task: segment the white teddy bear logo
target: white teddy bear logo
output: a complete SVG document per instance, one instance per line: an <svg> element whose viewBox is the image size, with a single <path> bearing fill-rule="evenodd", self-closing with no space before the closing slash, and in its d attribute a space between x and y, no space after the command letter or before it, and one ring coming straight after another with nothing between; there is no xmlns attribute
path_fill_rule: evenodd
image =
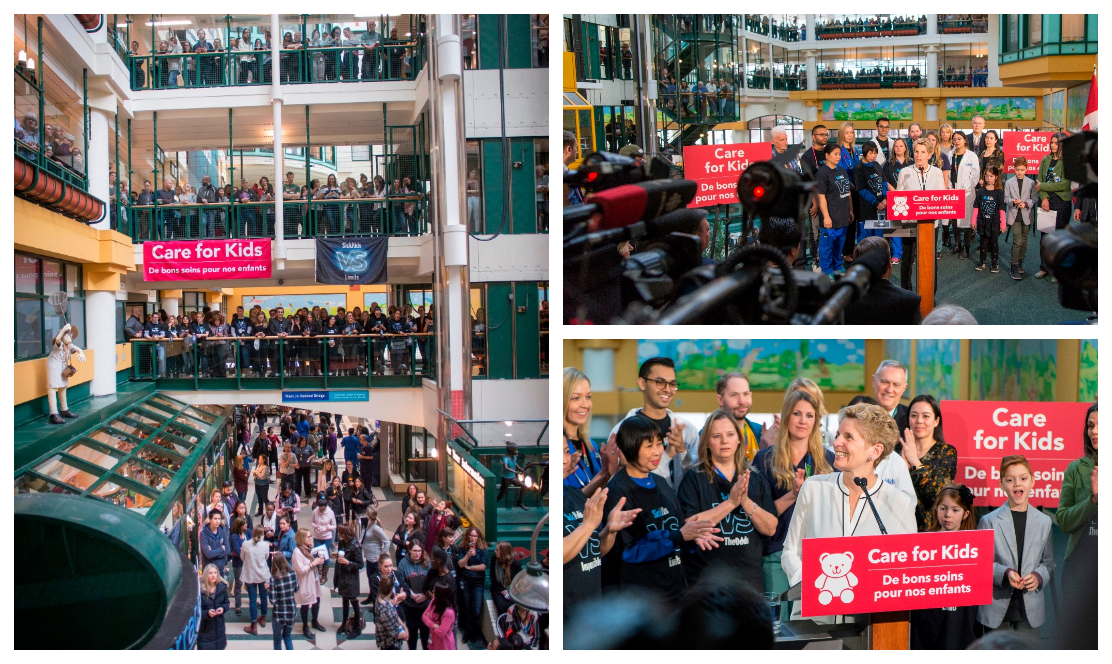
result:
<svg viewBox="0 0 1112 664"><path fill-rule="evenodd" d="M908 212L909 208L906 195L902 197L893 197L893 209L892 207L893 216L900 216L904 215Z"/></svg>
<svg viewBox="0 0 1112 664"><path fill-rule="evenodd" d="M853 560L853 554L849 552L843 553L824 553L819 559L824 573L819 575L815 582L815 586L820 590L819 601L822 605L829 605L836 595L844 604L852 602L854 595L852 588L857 585L858 579L850 570Z"/></svg>

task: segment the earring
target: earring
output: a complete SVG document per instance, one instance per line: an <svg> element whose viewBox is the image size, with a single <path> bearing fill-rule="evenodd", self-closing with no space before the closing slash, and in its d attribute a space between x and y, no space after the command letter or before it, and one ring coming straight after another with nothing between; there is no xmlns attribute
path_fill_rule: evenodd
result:
<svg viewBox="0 0 1112 664"><path fill-rule="evenodd" d="M872 461L873 457L872 458L871 456L867 458L867 461Z"/></svg>

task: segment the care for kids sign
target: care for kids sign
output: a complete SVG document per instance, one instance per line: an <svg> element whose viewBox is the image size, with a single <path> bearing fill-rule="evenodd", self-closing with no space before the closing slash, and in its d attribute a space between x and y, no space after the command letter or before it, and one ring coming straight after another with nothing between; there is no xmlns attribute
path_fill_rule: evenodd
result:
<svg viewBox="0 0 1112 664"><path fill-rule="evenodd" d="M271 241L267 239L245 239L241 240L216 240L145 242L143 246L143 273L145 281L178 281L267 278L271 277Z"/></svg>
<svg viewBox="0 0 1112 664"><path fill-rule="evenodd" d="M1005 173L1011 174L1015 172L1013 162L1014 158L1019 156L1026 157L1028 169L1037 175L1038 167L1041 160L1050 153L1050 139L1054 132L1022 131L1009 131L1003 133L1001 148L1005 156Z"/></svg>
<svg viewBox="0 0 1112 664"><path fill-rule="evenodd" d="M890 191L888 195L888 204L887 213L890 220L909 222L925 220L946 219L959 219L965 217L965 192L962 188L954 190L922 190Z"/></svg>
<svg viewBox="0 0 1112 664"><path fill-rule="evenodd" d="M941 405L944 439L957 449L957 481L968 486L975 496L974 506L998 507L1005 502L1006 496L1000 487L999 466L1002 458L1011 455L1024 455L1032 466L1034 485L1029 501L1039 507L1058 508L1064 473L1069 464L1084 455L1083 430L1088 403L1054 402L942 401Z"/></svg>
<svg viewBox="0 0 1112 664"><path fill-rule="evenodd" d="M696 196L688 207L700 207L739 202L736 193L737 183L742 173L753 163L770 160L771 156L771 143L763 142L703 146L703 145L685 146L683 152L685 178L696 181L698 185Z"/></svg>
<svg viewBox="0 0 1112 664"><path fill-rule="evenodd" d="M993 552L994 533L990 530L963 531L853 537L803 539L802 544L802 616L807 617L977 605L989 604L992 600ZM856 509L870 509L863 499Z"/></svg>

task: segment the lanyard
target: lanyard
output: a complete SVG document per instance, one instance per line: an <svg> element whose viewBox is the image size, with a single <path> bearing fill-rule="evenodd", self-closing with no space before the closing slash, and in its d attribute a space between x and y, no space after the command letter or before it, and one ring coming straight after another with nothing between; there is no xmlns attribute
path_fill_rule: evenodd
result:
<svg viewBox="0 0 1112 664"><path fill-rule="evenodd" d="M599 470L601 470L601 459L596 452L591 451L585 441L584 448L586 452L576 466L576 471L569 477L574 477L579 484L579 488L584 488L590 481L598 471L595 470L595 463L592 462L592 458L597 462ZM570 438L565 435L565 440L571 453L578 451L571 442Z"/></svg>

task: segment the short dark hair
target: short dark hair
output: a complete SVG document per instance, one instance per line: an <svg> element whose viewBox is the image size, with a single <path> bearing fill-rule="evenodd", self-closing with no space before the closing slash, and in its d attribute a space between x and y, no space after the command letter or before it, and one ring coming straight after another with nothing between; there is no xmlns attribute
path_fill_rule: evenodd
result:
<svg viewBox="0 0 1112 664"><path fill-rule="evenodd" d="M1086 456L1090 456L1096 459L1097 457L1097 451L1089 434L1088 427L1088 419L1091 414L1098 412L1098 403L1093 403L1086 412L1085 421L1083 428L1084 451Z"/></svg>
<svg viewBox="0 0 1112 664"><path fill-rule="evenodd" d="M877 153L878 149L877 145L871 141L867 141L862 147L862 155L866 156L870 153Z"/></svg>
<svg viewBox="0 0 1112 664"><path fill-rule="evenodd" d="M773 646L772 618L763 599L731 569L713 579L704 574L702 580L686 593L675 616L675 628L670 637L676 647L686 647L680 644L698 643L700 648L721 649L753 648L766 650Z"/></svg>
<svg viewBox="0 0 1112 664"><path fill-rule="evenodd" d="M818 124L811 128L811 134L814 135L818 130L823 129L829 129L825 126L826 125Z"/></svg>
<svg viewBox="0 0 1112 664"><path fill-rule="evenodd" d="M890 121L888 117L884 116L879 116L881 117L876 118L876 124L878 127L881 121L888 122L890 125Z"/></svg>
<svg viewBox="0 0 1112 664"><path fill-rule="evenodd" d="M658 356L649 359L642 363L639 370L638 377L642 379L647 379L651 371L654 366L663 366L674 369L675 365L672 359Z"/></svg>
<svg viewBox="0 0 1112 664"><path fill-rule="evenodd" d="M639 414L626 419L620 424L616 436L616 444L627 461L635 461L638 457L640 448L644 442L662 438L660 430L657 425L643 415Z"/></svg>
<svg viewBox="0 0 1112 664"><path fill-rule="evenodd" d="M730 380L736 378L740 378L744 380L748 383L749 381L748 377L743 373L739 372L727 372L719 378L716 384L716 392L719 396L724 392ZM796 242L798 245L798 237Z"/></svg>
<svg viewBox="0 0 1112 664"><path fill-rule="evenodd" d="M879 405L879 403L872 397L865 395L859 395L854 397L848 402L847 406L852 406L861 403L872 405Z"/></svg>
<svg viewBox="0 0 1112 664"><path fill-rule="evenodd" d="M762 220L758 238L760 243L774 247L785 254L798 246L802 236L799 224L795 219L784 217L769 217ZM741 375L739 374L727 374L723 379L730 375Z"/></svg>
<svg viewBox="0 0 1112 664"><path fill-rule="evenodd" d="M841 149L839 145L835 143L828 143L823 149L824 158L833 152L838 151Z"/></svg>
<svg viewBox="0 0 1112 664"><path fill-rule="evenodd" d="M578 145L578 141L574 133L570 131L566 130L563 133L563 147L565 150L569 148L576 148Z"/></svg>
<svg viewBox="0 0 1112 664"><path fill-rule="evenodd" d="M853 251L853 259L856 260L869 251L883 251L885 256L885 263L889 262L891 258L888 242L885 238L877 236L872 236L860 239Z"/></svg>

